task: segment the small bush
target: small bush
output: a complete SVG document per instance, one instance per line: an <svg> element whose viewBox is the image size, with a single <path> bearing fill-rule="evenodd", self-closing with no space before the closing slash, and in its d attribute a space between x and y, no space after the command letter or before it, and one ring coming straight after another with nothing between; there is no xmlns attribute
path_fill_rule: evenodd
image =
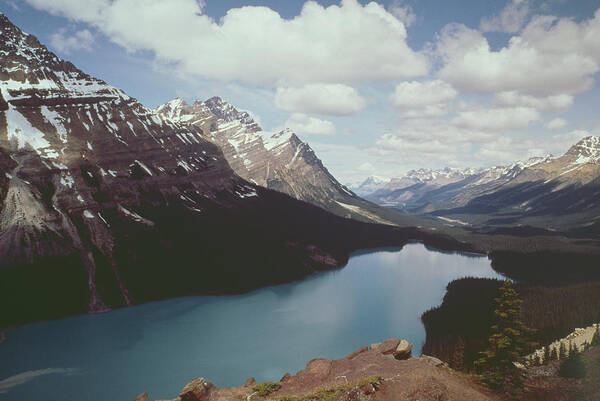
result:
<svg viewBox="0 0 600 401"><path fill-rule="evenodd" d="M253 389L255 391L261 396L267 396L272 393L280 389L281 388L281 384L277 382L264 382L254 386Z"/></svg>
<svg viewBox="0 0 600 401"><path fill-rule="evenodd" d="M383 381L383 377L379 375L375 375L356 381L338 386L324 387L316 389L310 394L299 396L284 396L277 398L277 401L330 401L337 398L344 392L356 387L360 387L365 384L369 384L373 385L374 389L377 390Z"/></svg>

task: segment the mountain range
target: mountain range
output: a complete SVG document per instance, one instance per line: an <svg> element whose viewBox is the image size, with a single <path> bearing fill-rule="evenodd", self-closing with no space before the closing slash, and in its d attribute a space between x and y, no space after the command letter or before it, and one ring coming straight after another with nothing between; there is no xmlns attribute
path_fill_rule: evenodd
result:
<svg viewBox="0 0 600 401"><path fill-rule="evenodd" d="M374 180L368 178L359 186L351 188L371 201L409 213L438 218L449 224L467 226L512 226L532 225L552 231L562 231L575 235L598 235L598 221L600 214L600 137L590 136L582 139L560 157L546 156L532 158L505 166L498 166L486 169L450 169L437 170L423 169L410 171L404 176L379 182L374 186Z"/></svg>

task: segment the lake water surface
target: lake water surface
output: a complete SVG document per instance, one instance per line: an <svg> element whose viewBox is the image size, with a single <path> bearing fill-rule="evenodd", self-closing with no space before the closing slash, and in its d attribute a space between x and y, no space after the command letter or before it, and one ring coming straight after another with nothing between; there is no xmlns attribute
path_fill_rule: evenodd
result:
<svg viewBox="0 0 600 401"><path fill-rule="evenodd" d="M87 315L28 325L10 331L5 342L0 345L0 399L10 401L129 401L142 392L147 391L151 399L174 398L186 383L197 377L204 377L218 386L239 386L251 375L258 381L279 380L285 372L295 373L316 357L340 358L365 345L392 337L406 338L414 344L413 353L419 355L426 334L419 318L423 311L440 304L448 282L465 276L503 278L492 270L487 257L430 251L420 244L410 244L401 249L389 249L354 254L345 269L314 275L300 282L265 288L240 296L178 298L96 315Z"/></svg>

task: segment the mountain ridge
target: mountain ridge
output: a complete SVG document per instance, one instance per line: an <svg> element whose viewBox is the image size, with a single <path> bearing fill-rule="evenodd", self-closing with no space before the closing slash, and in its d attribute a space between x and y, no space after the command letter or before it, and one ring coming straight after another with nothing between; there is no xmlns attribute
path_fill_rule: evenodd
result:
<svg viewBox="0 0 600 401"><path fill-rule="evenodd" d="M443 218L446 224L452 224L448 219L459 221L464 225L529 225L561 231L580 230L591 222L598 208L598 183L600 175L600 136L588 136L575 143L561 156L548 155L517 162L504 166L497 166L486 169L445 170L435 171L425 169L413 171L400 178L391 180L364 197L376 203L419 215L428 215ZM456 173L454 179L447 179L452 172ZM498 214L497 218L491 218L493 214Z"/></svg>
<svg viewBox="0 0 600 401"><path fill-rule="evenodd" d="M392 211L386 210L362 199L339 182L327 169L307 142L303 142L293 131L287 128L274 132L264 131L254 120L249 112L238 110L229 103L216 96L204 101L196 100L191 105L181 98L176 98L156 108L155 112L175 121L189 124L201 129L208 136L222 149L227 160L237 174L258 185L285 193L297 199L308 202L344 217L354 218L361 221L388 224L410 224L415 222Z"/></svg>

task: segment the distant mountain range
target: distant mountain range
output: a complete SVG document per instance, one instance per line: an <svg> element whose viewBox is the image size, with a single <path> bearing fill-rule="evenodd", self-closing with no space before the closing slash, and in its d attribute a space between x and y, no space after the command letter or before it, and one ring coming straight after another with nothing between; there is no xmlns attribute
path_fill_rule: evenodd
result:
<svg viewBox="0 0 600 401"><path fill-rule="evenodd" d="M410 171L404 176L387 180L367 179L359 185L351 188L373 202L414 214L436 216L449 224L460 225L510 226L528 224L553 230L568 231L573 233L596 232L600 222L600 137L590 136L581 140L560 157L545 156L532 158L505 166L498 166L486 169L450 169L437 170L423 169Z"/></svg>

